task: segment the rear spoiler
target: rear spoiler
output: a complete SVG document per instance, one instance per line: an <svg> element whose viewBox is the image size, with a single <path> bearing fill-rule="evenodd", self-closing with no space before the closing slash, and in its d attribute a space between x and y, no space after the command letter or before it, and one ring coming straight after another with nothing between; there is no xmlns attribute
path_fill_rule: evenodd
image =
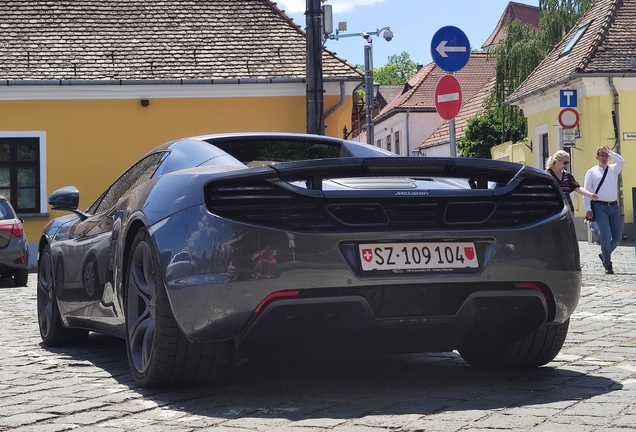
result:
<svg viewBox="0 0 636 432"><path fill-rule="evenodd" d="M526 177L538 177L552 179L549 175L537 169L514 163L484 159L458 158L432 158L410 157L388 158L381 157L377 158L351 158L329 159L283 163L268 166L277 172L279 178L285 182L306 180L310 189L321 190L322 179L328 179L348 177L380 177L384 176L413 177L439 177L465 179L470 182L472 189L487 189L489 181L513 187Z"/></svg>
<svg viewBox="0 0 636 432"><path fill-rule="evenodd" d="M488 189L490 181L498 185L493 195L504 194L515 188L523 179L534 178L553 184L553 178L539 169L515 163L485 159L464 158L378 157L376 158L348 158L326 159L281 163L228 172L216 178L213 182L250 177L253 180L260 179L272 182L292 182L305 181L309 190L322 191L322 180L341 178L364 177L437 177L462 179L467 180L472 189Z"/></svg>

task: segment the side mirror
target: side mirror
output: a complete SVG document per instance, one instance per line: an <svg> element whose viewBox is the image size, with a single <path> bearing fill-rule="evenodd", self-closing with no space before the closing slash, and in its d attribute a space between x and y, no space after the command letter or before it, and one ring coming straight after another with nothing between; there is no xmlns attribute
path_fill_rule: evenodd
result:
<svg viewBox="0 0 636 432"><path fill-rule="evenodd" d="M81 220L87 219L88 215L77 209L79 202L79 192L77 188L73 186L66 186L55 191L49 196L48 201L49 204L53 210L60 210L73 212L74 214L78 215Z"/></svg>
<svg viewBox="0 0 636 432"><path fill-rule="evenodd" d="M77 188L73 186L68 186L59 189L53 192L48 198L48 202L51 206L53 210L58 210L73 211L77 209L79 202L79 192Z"/></svg>

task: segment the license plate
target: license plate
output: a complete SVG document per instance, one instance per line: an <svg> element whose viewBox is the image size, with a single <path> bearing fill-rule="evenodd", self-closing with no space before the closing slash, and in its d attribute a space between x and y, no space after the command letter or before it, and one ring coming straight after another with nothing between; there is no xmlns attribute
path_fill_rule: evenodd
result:
<svg viewBox="0 0 636 432"><path fill-rule="evenodd" d="M479 262L473 242L425 242L415 243L410 243L391 243L359 244L359 251L360 259L363 271L385 270L394 271L450 271L454 269L469 269L478 268Z"/></svg>

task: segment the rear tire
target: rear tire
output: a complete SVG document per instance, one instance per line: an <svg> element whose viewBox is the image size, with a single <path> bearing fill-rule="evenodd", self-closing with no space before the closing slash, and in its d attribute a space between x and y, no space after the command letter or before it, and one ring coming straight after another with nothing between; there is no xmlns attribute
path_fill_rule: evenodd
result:
<svg viewBox="0 0 636 432"><path fill-rule="evenodd" d="M15 285L18 287L22 287L27 286L28 280L28 276L29 274L28 269L16 269L14 272L14 277L13 275Z"/></svg>
<svg viewBox="0 0 636 432"><path fill-rule="evenodd" d="M495 369L511 369L530 368L542 366L553 360L557 355L562 347L567 335L569 324L569 320L563 323L546 324L531 334L521 339L506 343L497 341L483 342L473 342L459 349L459 353L468 364L476 368Z"/></svg>
<svg viewBox="0 0 636 432"><path fill-rule="evenodd" d="M158 255L147 230L142 228L136 235L132 243L125 276L126 286L125 296L126 302L126 344L130 368L134 378L139 385L146 387L160 387L202 384L218 380L226 375L231 363L232 351L230 342L220 342L190 343L178 326L173 314L168 298Z"/></svg>
<svg viewBox="0 0 636 432"><path fill-rule="evenodd" d="M63 326L58 306L54 280L53 269L50 247L47 244L41 253L38 262L37 305L38 321L41 338L46 345L51 347L71 345L80 343L86 341L89 331L81 329L70 329Z"/></svg>

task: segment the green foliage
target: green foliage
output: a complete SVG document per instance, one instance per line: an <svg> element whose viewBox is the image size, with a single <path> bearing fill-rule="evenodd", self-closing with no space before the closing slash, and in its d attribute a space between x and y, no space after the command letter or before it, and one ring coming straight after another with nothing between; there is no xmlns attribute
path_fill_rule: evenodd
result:
<svg viewBox="0 0 636 432"><path fill-rule="evenodd" d="M541 28L540 36L542 44L546 50L550 50L558 43L562 40L566 33L570 31L579 19L590 7L594 0L540 0L539 5L541 10L539 27Z"/></svg>
<svg viewBox="0 0 636 432"><path fill-rule="evenodd" d="M509 141L516 142L527 136L527 124L522 112L518 109L514 116L506 118L504 115L505 111L495 108L489 108L484 114L479 117L469 119L467 127L463 135L457 142L457 146L461 157L482 158L491 159L490 150L493 146Z"/></svg>
<svg viewBox="0 0 636 432"><path fill-rule="evenodd" d="M378 68L374 68L374 81L382 85L403 85L417 73L417 64L410 59L410 55L404 51L401 54L388 56L388 61L384 67Z"/></svg>

